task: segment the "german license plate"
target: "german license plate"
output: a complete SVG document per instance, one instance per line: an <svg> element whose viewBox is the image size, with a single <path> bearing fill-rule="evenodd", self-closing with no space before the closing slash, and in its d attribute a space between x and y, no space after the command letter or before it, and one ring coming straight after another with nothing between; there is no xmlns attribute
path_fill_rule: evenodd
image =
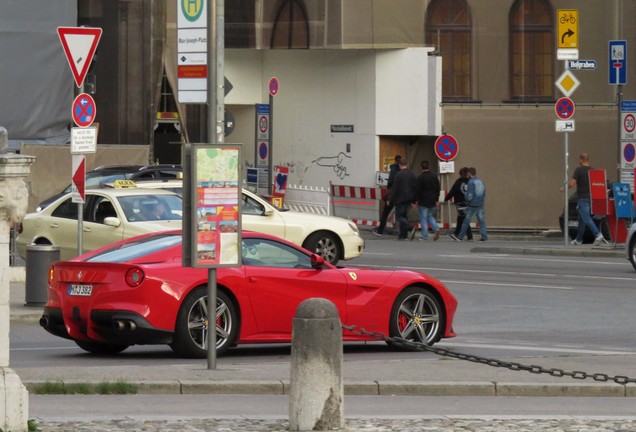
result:
<svg viewBox="0 0 636 432"><path fill-rule="evenodd" d="M70 284L68 288L68 295L73 296L91 296L92 294L92 285L76 284Z"/></svg>

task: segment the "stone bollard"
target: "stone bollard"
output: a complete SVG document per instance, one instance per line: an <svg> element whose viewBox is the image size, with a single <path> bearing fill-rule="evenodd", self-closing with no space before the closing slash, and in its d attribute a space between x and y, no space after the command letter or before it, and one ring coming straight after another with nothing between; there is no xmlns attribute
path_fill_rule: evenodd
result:
<svg viewBox="0 0 636 432"><path fill-rule="evenodd" d="M325 299L314 298L306 300L299 305L293 320L291 362L291 387L289 403L289 422L291 431L311 431L341 429L344 424L344 402L342 329L337 309L333 303Z"/></svg>
<svg viewBox="0 0 636 432"><path fill-rule="evenodd" d="M9 245L11 224L21 221L26 212L28 201L28 190L25 180L29 173L34 157L7 153L8 145L7 130L0 126L0 431L21 432L28 430L28 392L18 376L9 366L9 329L10 325L9 294L10 282L8 277L9 271Z"/></svg>

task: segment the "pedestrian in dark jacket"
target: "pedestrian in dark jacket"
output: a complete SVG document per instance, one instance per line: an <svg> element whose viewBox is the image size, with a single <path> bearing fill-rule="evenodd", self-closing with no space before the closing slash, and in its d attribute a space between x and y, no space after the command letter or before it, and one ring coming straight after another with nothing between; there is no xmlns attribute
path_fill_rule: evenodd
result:
<svg viewBox="0 0 636 432"><path fill-rule="evenodd" d="M416 178L416 197L418 204L419 218L421 230L421 236L420 240L425 241L428 237L428 226L430 226L434 234L433 239L435 242L439 237L439 232L437 222L435 218L436 209L439 202L440 188L440 183L437 175L430 170L429 161L423 160L421 164L422 173Z"/></svg>
<svg viewBox="0 0 636 432"><path fill-rule="evenodd" d="M391 164L389 168L389 176L387 182L387 189L386 194L384 197L384 205L382 213L380 218L380 222L378 227L372 230L373 234L378 236L382 236L386 227L387 219L394 207L392 204L388 202L388 197L390 193L393 186L394 180L396 175L399 171L399 164L402 158L399 154L394 157L395 163Z"/></svg>
<svg viewBox="0 0 636 432"><path fill-rule="evenodd" d="M415 194L415 174L409 169L405 160L400 160L400 171L396 174L392 189L389 196L389 202L395 206L395 213L396 219L399 224L399 231L398 240L406 240L409 236L411 229L411 225L408 219L408 210L410 206L414 205L416 201Z"/></svg>
<svg viewBox="0 0 636 432"><path fill-rule="evenodd" d="M459 172L460 177L455 182L445 197L445 203L453 199L457 212L456 226L453 235L458 236L465 218L467 205L465 201L465 193L467 189L467 185L469 180L467 167L462 167ZM473 239L471 228L468 226L466 234L467 238L469 241Z"/></svg>

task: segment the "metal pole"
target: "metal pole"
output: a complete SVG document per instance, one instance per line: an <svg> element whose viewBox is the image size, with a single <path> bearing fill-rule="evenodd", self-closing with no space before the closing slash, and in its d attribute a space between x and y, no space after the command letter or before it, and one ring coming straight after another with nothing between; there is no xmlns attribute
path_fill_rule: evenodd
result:
<svg viewBox="0 0 636 432"><path fill-rule="evenodd" d="M217 53L217 47L216 43L217 35L217 0L210 0L208 3L208 24L207 29L208 43L207 62L208 66L207 87L207 102L208 114L207 129L208 143L215 143L215 134L217 123L216 112L217 102L216 95L217 69L216 65ZM208 295L207 310L208 322L207 345L207 365L208 369L216 369L216 299L217 295L216 290L216 269L211 267L208 271L208 284L207 289Z"/></svg>
<svg viewBox="0 0 636 432"><path fill-rule="evenodd" d="M216 99L217 143L224 143L225 126L224 89L224 4L224 0L216 0L216 84L215 89Z"/></svg>
<svg viewBox="0 0 636 432"><path fill-rule="evenodd" d="M618 119L617 124L617 129L618 147L617 180L619 183L621 180L621 166L622 154L621 145L622 123L621 107L622 103L622 85L618 84L617 87L617 115Z"/></svg>
<svg viewBox="0 0 636 432"><path fill-rule="evenodd" d="M269 149L268 172L268 195L272 197L273 191L273 129L273 124L274 110L273 106L274 98L270 92L269 101L269 113L270 111L269 120Z"/></svg>
<svg viewBox="0 0 636 432"><path fill-rule="evenodd" d="M564 243L567 247L569 243L569 200L568 177L568 159L569 155L568 144L568 137L569 133L565 131L564 146L564 223Z"/></svg>
<svg viewBox="0 0 636 432"><path fill-rule="evenodd" d="M217 279L216 268L213 267L208 269L208 285L207 287L208 291L207 314L208 318L207 351L208 354L207 359L207 365L208 369L212 370L216 369L216 314L217 292Z"/></svg>
<svg viewBox="0 0 636 432"><path fill-rule="evenodd" d="M82 255L83 251L83 205L82 203L78 203L78 220L77 243L77 256Z"/></svg>

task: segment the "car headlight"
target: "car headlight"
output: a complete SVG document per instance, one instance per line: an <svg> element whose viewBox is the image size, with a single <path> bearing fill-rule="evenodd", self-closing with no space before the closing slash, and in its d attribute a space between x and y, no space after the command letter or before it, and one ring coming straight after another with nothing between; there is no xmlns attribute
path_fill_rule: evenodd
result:
<svg viewBox="0 0 636 432"><path fill-rule="evenodd" d="M349 227L356 233L360 233L359 232L358 228L356 224L352 222L348 222Z"/></svg>

